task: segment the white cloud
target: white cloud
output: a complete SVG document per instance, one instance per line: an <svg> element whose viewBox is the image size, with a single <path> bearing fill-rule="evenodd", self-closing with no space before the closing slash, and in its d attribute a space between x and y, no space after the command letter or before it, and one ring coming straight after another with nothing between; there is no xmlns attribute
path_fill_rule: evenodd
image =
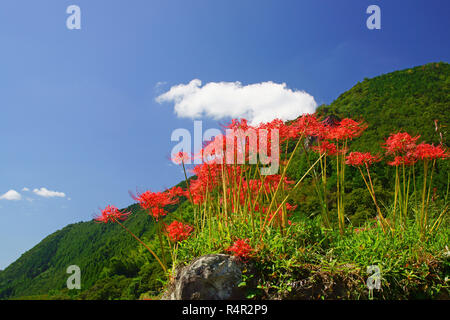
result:
<svg viewBox="0 0 450 320"><path fill-rule="evenodd" d="M30 191L30 189L26 187L25 186L22 190L23 192Z"/></svg>
<svg viewBox="0 0 450 320"><path fill-rule="evenodd" d="M0 201L1 199L6 200L13 200L17 201L22 199L21 193L20 195L17 191L11 189L4 194L0 196Z"/></svg>
<svg viewBox="0 0 450 320"><path fill-rule="evenodd" d="M198 118L202 116L210 117L215 119L230 118L247 118L253 125L263 122L267 122L277 118L281 119L285 121L294 119L300 115L306 113L313 113L318 105L313 96L303 91L288 89L285 83L279 84L270 81L242 86L241 82L211 82L202 86L202 81L195 79L186 84L181 84L171 87L170 90L159 96L155 99L158 103L171 102L175 104L174 110L178 117Z"/></svg>
<svg viewBox="0 0 450 320"><path fill-rule="evenodd" d="M49 190L44 187L43 187L39 189L33 189L33 193L34 193L40 196L48 198L55 197L59 197L63 198L66 196L65 193L61 192L53 191Z"/></svg>

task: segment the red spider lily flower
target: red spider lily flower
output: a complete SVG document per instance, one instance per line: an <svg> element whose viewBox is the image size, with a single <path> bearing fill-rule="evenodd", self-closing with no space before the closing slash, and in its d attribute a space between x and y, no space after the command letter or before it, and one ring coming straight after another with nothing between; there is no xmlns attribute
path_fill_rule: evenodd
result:
<svg viewBox="0 0 450 320"><path fill-rule="evenodd" d="M297 205L292 205L288 203L286 203L286 210L288 211L292 211L296 209L297 207Z"/></svg>
<svg viewBox="0 0 450 320"><path fill-rule="evenodd" d="M228 131L225 137L225 146L222 153L219 149L219 155L223 154L224 154L226 163L229 164L240 163L238 164L247 163L256 163L257 159L259 136L262 135L260 131L253 128L249 128L245 130L241 129L237 129L230 132ZM222 159L219 156L218 159ZM270 139L269 142L270 145Z"/></svg>
<svg viewBox="0 0 450 320"><path fill-rule="evenodd" d="M356 167L364 165L368 166L376 162L377 162L381 161L380 157L376 155L373 155L369 152L364 153L360 152L351 152L346 158L346 164L349 165Z"/></svg>
<svg viewBox="0 0 450 320"><path fill-rule="evenodd" d="M188 153L179 151L181 152L176 153L172 159L173 162L177 164L186 163L190 161L191 159L191 158Z"/></svg>
<svg viewBox="0 0 450 320"><path fill-rule="evenodd" d="M234 242L232 246L231 246L225 251L233 252L233 255L239 258L241 258L245 259L249 258L252 252L253 252L253 248L248 244L249 240L249 239L239 239Z"/></svg>
<svg viewBox="0 0 450 320"><path fill-rule="evenodd" d="M256 163L258 154L263 148L267 153L268 158L273 152L277 152L278 143L272 144L272 139L282 142L293 137L291 128L279 119L275 119L270 122L261 124L256 127L249 125L246 119L233 119L230 124L223 126L226 131L224 134L220 134L216 136L209 141L205 143L203 148L199 154L194 155L194 158L199 159L209 164L221 164L225 162L228 164L239 163Z"/></svg>
<svg viewBox="0 0 450 320"><path fill-rule="evenodd" d="M413 137L409 134L405 132L397 132L399 133L392 134L387 138L383 146L386 150L386 154L411 153L416 147L416 143L420 136Z"/></svg>
<svg viewBox="0 0 450 320"><path fill-rule="evenodd" d="M192 201L196 204L204 203L207 192L211 192L219 183L219 178L221 174L221 165L216 164L212 163L203 163L203 164L195 166L192 172L198 178L195 180L191 180L189 188L192 196Z"/></svg>
<svg viewBox="0 0 450 320"><path fill-rule="evenodd" d="M248 121L246 119L242 118L243 119L232 119L230 124L224 126L225 128L230 129L236 130L240 129L245 131L246 130L251 126L248 125Z"/></svg>
<svg viewBox="0 0 450 320"><path fill-rule="evenodd" d="M409 166L417 162L417 159L411 156L396 156L393 161L389 162L388 161L388 165L393 166L400 166L402 165Z"/></svg>
<svg viewBox="0 0 450 320"><path fill-rule="evenodd" d="M115 206L109 205L103 210L101 210L101 215L98 216L94 218L95 221L105 223L111 222L115 222L117 220L122 220L120 221L126 220L131 213L132 212L122 212L118 210Z"/></svg>
<svg viewBox="0 0 450 320"><path fill-rule="evenodd" d="M336 145L327 141L328 140L324 140L320 142L318 146L311 147L313 148L311 149L321 154L334 155L336 155L338 152Z"/></svg>
<svg viewBox="0 0 450 320"><path fill-rule="evenodd" d="M203 145L203 149L199 153L194 155L193 159L199 159L203 162L210 164L219 164L224 162L224 152L226 149L226 136L222 134L219 134L207 141Z"/></svg>
<svg viewBox="0 0 450 320"><path fill-rule="evenodd" d="M277 129L281 131L283 131L287 130L287 128L284 122L280 119L276 118L269 122L259 124L257 128L260 129L265 129L271 131L269 130Z"/></svg>
<svg viewBox="0 0 450 320"><path fill-rule="evenodd" d="M343 118L339 123L339 125L332 127L328 128L322 134L325 139L334 140L341 140L352 139L361 135L363 131L367 129L367 125L362 121L358 122L349 118Z"/></svg>
<svg viewBox="0 0 450 320"><path fill-rule="evenodd" d="M186 197L187 192L180 187L175 186L175 187L172 188L167 190L167 191L173 198L181 196L185 196Z"/></svg>
<svg viewBox="0 0 450 320"><path fill-rule="evenodd" d="M298 118L291 126L294 133L295 137L298 137L303 134L305 136L320 136L324 130L325 126L323 123L318 120L314 114L305 114Z"/></svg>
<svg viewBox="0 0 450 320"><path fill-rule="evenodd" d="M174 197L173 193L167 192L152 192L147 190L147 191L143 193L136 196L132 195L133 199L139 203L140 207L144 209L149 211L147 212L157 220L159 219L159 217L167 215L167 213L164 208L169 205L177 203L180 200Z"/></svg>
<svg viewBox="0 0 450 320"><path fill-rule="evenodd" d="M193 230L193 227L190 226L177 221L173 221L170 225L166 226L166 230L170 239L175 242L182 241L188 238Z"/></svg>
<svg viewBox="0 0 450 320"><path fill-rule="evenodd" d="M438 146L431 145L431 144L422 143L418 145L413 153L414 157L420 160L434 159L438 159L439 158L444 159L448 157L449 155L440 145Z"/></svg>
<svg viewBox="0 0 450 320"><path fill-rule="evenodd" d="M343 132L345 138L347 138L351 139L359 136L367 129L368 125L362 121L358 122L348 118L346 118L341 120L339 124L339 126Z"/></svg>

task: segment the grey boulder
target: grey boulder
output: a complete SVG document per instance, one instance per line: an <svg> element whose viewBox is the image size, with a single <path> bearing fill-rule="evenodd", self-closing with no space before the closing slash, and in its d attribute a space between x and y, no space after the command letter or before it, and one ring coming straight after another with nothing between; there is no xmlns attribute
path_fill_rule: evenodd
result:
<svg viewBox="0 0 450 320"><path fill-rule="evenodd" d="M223 254L210 254L198 258L192 261L189 265L177 269L175 278L163 295L161 300L217 300L240 299L244 298L242 290L238 286L242 278L242 264L237 258Z"/></svg>

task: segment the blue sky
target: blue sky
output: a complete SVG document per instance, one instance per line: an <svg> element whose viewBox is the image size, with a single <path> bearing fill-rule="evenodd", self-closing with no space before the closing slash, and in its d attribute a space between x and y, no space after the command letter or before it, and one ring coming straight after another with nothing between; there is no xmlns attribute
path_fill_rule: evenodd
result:
<svg viewBox="0 0 450 320"><path fill-rule="evenodd" d="M193 129L193 120L176 116L173 102L158 103L154 100L173 86L199 79L203 85L212 82L241 82L242 86L264 82L285 83L288 89L303 90L313 97L318 104L329 103L364 78L431 62L449 61L450 45L448 34L450 23L447 16L450 6L449 1L366 1L362 0L256 1L205 1L139 0L127 1L47 0L37 1L3 0L0 5L0 155L0 197L12 189L21 194L21 200L0 199L0 269L4 268L46 236L70 223L89 220L101 208L110 203L122 208L132 203L128 190L159 190L173 185L183 179L181 171L167 160L174 143L169 138L175 128ZM381 30L368 30L366 26L366 8L372 4L380 5L382 14ZM66 25L66 8L73 3L81 8L81 30L67 30ZM217 127L217 120L204 118L204 128Z"/></svg>

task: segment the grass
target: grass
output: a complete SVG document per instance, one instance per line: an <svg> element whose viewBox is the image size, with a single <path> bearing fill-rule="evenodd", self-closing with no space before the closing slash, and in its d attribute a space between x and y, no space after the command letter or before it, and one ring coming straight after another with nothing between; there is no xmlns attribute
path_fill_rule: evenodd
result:
<svg viewBox="0 0 450 320"><path fill-rule="evenodd" d="M270 299L287 298L306 299L396 299L449 298L450 254L448 247L449 234L448 229L448 219L442 227L443 232L429 234L426 239L420 238L420 228L414 219L410 219L401 233L385 233L375 221L369 221L361 228L355 229L349 226L343 235L338 231L330 231L323 228L319 218L312 219L308 217L296 216L287 231L290 237L284 237L278 232L268 232L265 238L264 246L257 251L248 262L241 286L247 288L247 298ZM231 243L208 242L210 236L200 232L197 236L181 242L178 249L177 258L179 263L187 263L195 257L213 253L223 253L225 248ZM372 275L367 272L367 268L372 265L379 266L381 274L381 289L372 291L367 288L366 281ZM231 238L249 238L252 231L250 227L242 225Z"/></svg>

